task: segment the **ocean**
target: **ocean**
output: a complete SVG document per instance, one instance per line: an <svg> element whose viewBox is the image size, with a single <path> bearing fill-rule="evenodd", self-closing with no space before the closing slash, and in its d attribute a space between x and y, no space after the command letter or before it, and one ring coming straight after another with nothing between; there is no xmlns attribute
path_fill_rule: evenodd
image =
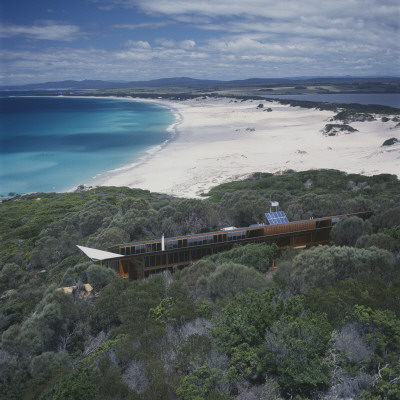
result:
<svg viewBox="0 0 400 400"><path fill-rule="evenodd" d="M136 162L150 154L172 137L173 131L172 127L176 118L171 110L152 103L112 98L42 97L17 97L1 96L0 101L0 195L6 196L10 193L49 192L69 190L76 188L80 184L90 184L94 177L102 173Z"/></svg>

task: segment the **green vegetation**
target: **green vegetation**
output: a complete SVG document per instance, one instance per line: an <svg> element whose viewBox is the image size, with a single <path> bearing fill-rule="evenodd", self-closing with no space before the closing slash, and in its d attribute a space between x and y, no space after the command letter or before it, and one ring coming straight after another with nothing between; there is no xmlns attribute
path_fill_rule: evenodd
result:
<svg viewBox="0 0 400 400"><path fill-rule="evenodd" d="M391 138L386 140L385 140L382 145L383 146L390 146L395 144L398 143L398 139L396 138Z"/></svg>
<svg viewBox="0 0 400 400"><path fill-rule="evenodd" d="M334 136L341 132L347 133L351 133L359 131L358 130L348 125L344 124L326 124L323 132L329 136Z"/></svg>
<svg viewBox="0 0 400 400"><path fill-rule="evenodd" d="M164 81L142 83L136 84L131 81L131 86L114 84L116 88L92 90L77 90L65 92L59 92L68 95L74 94L83 95L91 94L98 95L119 95L148 97L173 96L177 97L213 95L226 96L239 96L282 95L348 93L400 93L400 78L393 77L391 78L314 78L293 80L289 79L252 79L229 81L211 81L176 79L172 79Z"/></svg>
<svg viewBox="0 0 400 400"><path fill-rule="evenodd" d="M392 107L375 104L364 105L355 103L350 104L301 100L281 99L277 100L273 95L326 94L351 93L400 93L400 78L315 78L298 80L282 79L251 79L235 81L220 81L184 80L169 80L163 83L152 82L147 85L143 83L136 85L132 82L132 87L120 87L98 90L78 90L60 91L59 93L65 96L111 96L159 99L166 99L177 101L199 98L217 97L230 97L241 101L252 100L256 101L269 100L298 107L333 111L337 114L333 117L333 121L341 121L345 124L355 121L369 121L381 117L383 122L389 120L388 116L395 116L392 121L396 121L400 112L399 108ZM268 108L263 111L271 112L272 108ZM256 108L264 108L261 103ZM48 95L44 89L42 95Z"/></svg>
<svg viewBox="0 0 400 400"><path fill-rule="evenodd" d="M100 188L68 194L40 193L11 198L0 203L0 399L131 399L135 400L176 399L183 400L310 399L325 398L398 399L400 395L400 373L398 360L400 352L400 183L394 175L383 174L369 177L332 170L296 172L288 171L280 175L258 173L246 180L221 185L211 190L204 200L178 199L146 191L123 188ZM212 231L226 226L245 226L262 221L271 199L278 201L291 220L371 210L375 214L367 221L354 217L343 219L332 228L331 245L301 250L291 248L279 254L275 245L253 244L210 256L170 275L156 275L144 281L129 282L120 278L112 271L88 261L74 245L81 244L103 249L121 242L171 236ZM89 282L94 290L89 294L82 289ZM73 285L72 294L57 289ZM279 269L270 269L274 260Z"/></svg>

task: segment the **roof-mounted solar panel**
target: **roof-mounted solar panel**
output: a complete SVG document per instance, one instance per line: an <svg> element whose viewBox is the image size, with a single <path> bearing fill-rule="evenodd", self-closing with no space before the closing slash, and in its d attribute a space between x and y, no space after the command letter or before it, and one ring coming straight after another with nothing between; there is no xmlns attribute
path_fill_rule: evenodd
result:
<svg viewBox="0 0 400 400"><path fill-rule="evenodd" d="M270 225L276 225L280 224L289 223L288 219L283 211L276 211L278 212L265 213L265 215Z"/></svg>

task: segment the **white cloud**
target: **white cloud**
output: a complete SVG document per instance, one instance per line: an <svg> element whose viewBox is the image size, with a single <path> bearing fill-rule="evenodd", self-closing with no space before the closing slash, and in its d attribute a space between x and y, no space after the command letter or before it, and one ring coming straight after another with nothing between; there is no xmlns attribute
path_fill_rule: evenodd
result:
<svg viewBox="0 0 400 400"><path fill-rule="evenodd" d="M151 47L149 43L150 42L144 41L136 41L130 40L126 42L126 46L135 48L146 49L150 49Z"/></svg>
<svg viewBox="0 0 400 400"><path fill-rule="evenodd" d="M192 40L184 40L179 42L179 46L184 49L192 49L196 46L196 42Z"/></svg>
<svg viewBox="0 0 400 400"><path fill-rule="evenodd" d="M123 29L133 30L146 28L150 29L154 29L162 27L169 25L169 23L167 22L146 22L148 23L128 24L118 24L114 25L114 28Z"/></svg>
<svg viewBox="0 0 400 400"><path fill-rule="evenodd" d="M399 0L338 0L332 1L310 0L245 0L98 0L96 5L108 8L125 7L124 13L145 14L145 22L116 24L105 27L102 34L106 35L113 31L106 39L117 38L118 44L113 46L108 43L107 50L101 50L102 42L91 42L100 48L85 49L35 48L17 51L11 50L2 58L10 75L26 77L34 70L38 80L81 79L94 77L101 79L143 80L169 76L186 76L215 79L240 79L250 77L274 77L306 75L336 75L357 74L398 75L399 47ZM83 35L78 26L48 22L29 26L7 25L0 32L5 37L21 36L33 40L75 40ZM155 29L147 37L147 29ZM141 32L128 32L140 28Z"/></svg>
<svg viewBox="0 0 400 400"><path fill-rule="evenodd" d="M387 61L392 63L399 55L400 7L398 0L337 0L333 1L305 0L300 1L290 0L204 0L200 1L184 0L103 0L116 7L124 7L142 11L155 19L162 18L163 22L183 24L205 31L215 31L214 37L210 39L211 45L210 52L218 41L223 51L228 52L244 51L244 55L252 51L269 51L271 45L274 52L293 52L307 59L311 56L324 57L325 51L351 56L350 51L354 52L355 60L360 54L365 57L369 54L368 62L389 49L390 55L386 53ZM208 51L205 41L197 40L196 49L202 41L204 51ZM249 41L249 34L253 34L253 42ZM185 42L191 38L182 38L181 42ZM238 34L244 38L238 39Z"/></svg>
<svg viewBox="0 0 400 400"><path fill-rule="evenodd" d="M362 19L370 20L382 17L386 18L391 17L394 22L399 14L398 0L341 0L331 1L309 0L298 1L294 0L221 0L204 0L200 1L186 0L105 0L101 2L117 7L138 8L145 12L155 15L161 14L176 17L184 15L194 15L198 17L205 16L213 18L220 17L262 17L282 20L289 19L297 19L301 16L308 15L325 15L332 18L338 17L343 18L349 15L358 15Z"/></svg>
<svg viewBox="0 0 400 400"><path fill-rule="evenodd" d="M171 48L176 46L176 41L174 40L163 38L157 38L155 41L156 44L161 46L162 47L166 47Z"/></svg>
<svg viewBox="0 0 400 400"><path fill-rule="evenodd" d="M52 21L48 21L43 23L34 25L27 25L1 24L0 27L0 37L4 38L8 38L17 36L21 36L31 40L40 40L63 41L73 41L79 38L82 34L79 27L75 25L63 24Z"/></svg>

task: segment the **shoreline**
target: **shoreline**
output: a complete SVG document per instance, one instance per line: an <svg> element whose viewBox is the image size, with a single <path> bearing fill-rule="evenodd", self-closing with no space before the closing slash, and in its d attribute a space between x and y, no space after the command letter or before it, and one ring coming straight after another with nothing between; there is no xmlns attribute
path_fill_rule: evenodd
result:
<svg viewBox="0 0 400 400"><path fill-rule="evenodd" d="M129 105L123 107L136 109L135 103L139 105L139 109L146 110L150 108L165 116L161 121L150 113L147 115L148 123L139 130L135 126L130 130L125 130L128 135L133 133L131 141L133 148L123 148L118 151L111 149L104 148L103 153L106 158L106 162L101 161L103 156L100 152L94 156L90 154L93 162L86 167L83 161L81 167L75 168L81 162L75 162L73 173L69 172L67 163L62 164L68 155L61 159L62 169L57 165L58 159L53 163L60 171L49 169L53 177L49 180L50 184L41 185L32 174L24 177L17 175L13 181L6 175L2 174L0 198L8 197L7 193L13 193L21 195L44 192L56 192L60 193L67 192L73 192L85 186L95 186L101 180L117 175L140 165L148 160L161 150L170 142L176 139L178 135L177 125L181 122L182 117L178 109L171 104L153 99L138 99L133 97L76 95L72 96L48 94L44 96L28 95L16 96L16 98L24 98L43 99L47 101L62 101L67 98L73 101L82 100L105 100L111 102L122 102ZM32 152L34 158L43 157L42 154L52 156L52 150L47 151L37 146ZM99 128L101 133L102 129L112 133L114 124L108 126L108 114L106 109L106 123ZM154 139L146 140L147 125L155 125L148 132L154 132ZM136 118L126 114L124 118L129 118L128 123L136 124ZM20 152L24 155L28 154L27 166L29 165L31 154L27 152ZM82 132L85 133L86 121L83 120L84 128ZM96 120L88 128L96 125ZM0 161L5 162L5 157ZM65 176L66 179L58 179ZM92 137L95 142L96 137ZM75 131L80 132L79 128ZM23 161L20 165L24 166Z"/></svg>
<svg viewBox="0 0 400 400"><path fill-rule="evenodd" d="M176 139L179 134L177 128L183 117L175 107L154 99L141 99L130 97L108 96L97 96L94 98L104 99L132 101L143 103L151 103L168 110L174 115L175 121L165 129L170 135L170 137L160 144L152 146L146 150L144 150L137 160L131 163L125 164L115 168L101 172L93 176L90 181L85 182L68 189L63 190L60 192L73 192L82 185L86 187L105 186L98 182L110 179L125 171L131 170L141 165L146 162L170 143ZM51 97L82 98L92 99L94 96L71 96L59 95L57 96L47 96Z"/></svg>
<svg viewBox="0 0 400 400"><path fill-rule="evenodd" d="M170 110L173 115L174 115L175 121L166 128L166 131L170 133L170 137L162 143L151 147L143 152L143 155L140 156L137 161L103 172L101 172L93 177L90 183L84 183L84 187L111 186L131 186L127 185L117 185L111 184L107 185L102 183L118 179L119 175L125 172L130 172L151 160L156 154L166 148L169 144L178 139L180 133L178 129L179 125L181 124L183 119L182 115L177 107L179 103L171 105L172 101L155 99L145 99L129 97L107 96L95 98L114 99L119 100L134 101L144 103L151 103L166 109ZM88 98L92 98L92 96L73 96L71 97ZM75 191L77 187L72 188L74 189L66 190L69 192Z"/></svg>
<svg viewBox="0 0 400 400"><path fill-rule="evenodd" d="M211 188L219 184L244 178L255 172L265 172L276 173L290 169L298 171L310 169L331 168L342 170L349 173L358 173L366 175L389 173L400 176L400 143L383 148L381 143L392 137L400 138L400 128L394 128L394 123L381 121L357 122L350 123L358 132L333 136L324 136L322 130L333 116L334 112L294 107L267 100L250 100L242 101L231 98L198 98L180 101L130 98L113 96L112 98L129 101L150 102L170 109L178 119L171 126L175 131L175 135L136 162L98 175L87 186L127 186L187 198L200 198Z"/></svg>
<svg viewBox="0 0 400 400"><path fill-rule="evenodd" d="M111 179L120 173L129 170L136 168L145 163L149 160L156 154L160 151L164 149L168 144L177 139L177 137L179 134L177 127L182 120L182 116L174 109L170 109L173 113L175 118L175 122L169 125L166 129L167 132L170 133L170 137L160 144L151 147L143 152L143 154L135 162L128 164L103 172L101 172L93 177L92 180L96 182L101 181L107 179ZM94 186L106 186L104 185L99 185L95 182ZM152 102L155 104L160 105L158 102ZM162 104L163 108L169 108Z"/></svg>

